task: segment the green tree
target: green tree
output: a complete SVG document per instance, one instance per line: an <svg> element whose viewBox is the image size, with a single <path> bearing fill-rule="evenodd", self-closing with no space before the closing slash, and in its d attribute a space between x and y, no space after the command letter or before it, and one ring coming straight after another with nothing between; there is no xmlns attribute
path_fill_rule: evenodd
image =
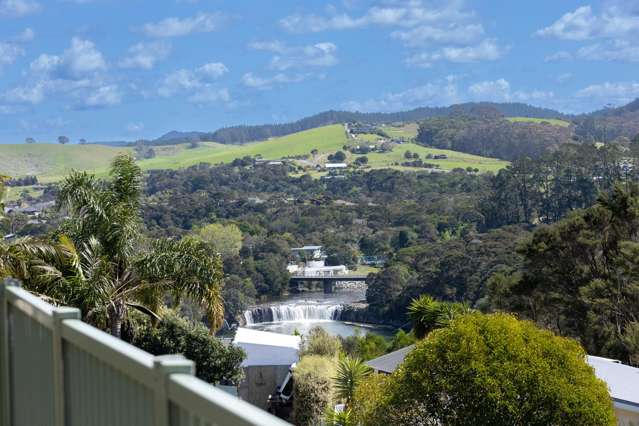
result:
<svg viewBox="0 0 639 426"><path fill-rule="evenodd" d="M327 411L332 406L333 400L333 383L332 378L335 374L334 359L315 355L303 356L296 366L293 372L294 394L293 409L295 424L301 426L314 425L318 424Z"/></svg>
<svg viewBox="0 0 639 426"><path fill-rule="evenodd" d="M312 328L307 335L303 339L302 346L300 352L300 356L311 355L322 356L324 357L333 358L337 357L341 349L340 341L338 337L332 336L322 327L317 326Z"/></svg>
<svg viewBox="0 0 639 426"><path fill-rule="evenodd" d="M348 356L344 356L338 361L336 374L334 378L334 385L336 397L344 401L347 407L349 407L353 399L354 393L357 386L364 378L370 374L372 370L361 360L358 358L352 358Z"/></svg>
<svg viewBox="0 0 639 426"><path fill-rule="evenodd" d="M168 293L178 302L184 295L205 307L211 330L218 330L223 320L221 289L223 276L220 257L211 254L206 243L189 238L178 240L160 239L148 242L142 240L140 225L140 197L142 174L132 157L120 154L113 160L109 181L101 181L86 173L74 172L61 183L58 199L59 205L68 212L69 218L62 227L61 243L71 254L72 260L61 266L59 275L46 286L38 286L37 290L64 303L80 307L89 321L97 322L100 317L106 317L106 326L114 336L119 337L129 309L133 307L153 317Z"/></svg>
<svg viewBox="0 0 639 426"><path fill-rule="evenodd" d="M242 233L238 226L234 224L225 225L223 224L215 223L204 226L197 231L197 236L204 241L211 245L214 251L220 254L224 259L238 255L242 246Z"/></svg>
<svg viewBox="0 0 639 426"><path fill-rule="evenodd" d="M244 375L240 364L245 356L244 352L239 348L224 343L220 340L210 335L206 327L199 323L193 323L170 311L163 312L162 319L156 327L148 323L137 329L131 343L140 348L155 355L176 354L182 354L196 363L196 375L202 380L215 384L239 384Z"/></svg>
<svg viewBox="0 0 639 426"><path fill-rule="evenodd" d="M418 408L420 419L426 424L467 425L612 425L616 424L611 400L605 383L595 377L594 370L586 363L586 354L577 342L538 328L531 322L518 320L511 315L501 314L486 315L476 313L461 316L447 327L434 331L425 339L417 343L415 348L381 389L386 396L371 410L370 402L354 403L355 408L368 405L363 424L417 424L419 419L394 419L391 413ZM370 415L376 416L373 422Z"/></svg>

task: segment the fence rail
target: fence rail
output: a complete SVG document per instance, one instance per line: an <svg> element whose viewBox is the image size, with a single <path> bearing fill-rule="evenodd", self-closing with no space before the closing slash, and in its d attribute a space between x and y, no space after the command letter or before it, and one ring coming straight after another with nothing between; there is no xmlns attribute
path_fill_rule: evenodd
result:
<svg viewBox="0 0 639 426"><path fill-rule="evenodd" d="M19 287L18 282L6 280L0 287L0 426L115 426L119 425L180 426L236 426L283 426L287 423L196 378L194 363L178 355L154 356L80 321L80 311L74 308L55 307Z"/></svg>

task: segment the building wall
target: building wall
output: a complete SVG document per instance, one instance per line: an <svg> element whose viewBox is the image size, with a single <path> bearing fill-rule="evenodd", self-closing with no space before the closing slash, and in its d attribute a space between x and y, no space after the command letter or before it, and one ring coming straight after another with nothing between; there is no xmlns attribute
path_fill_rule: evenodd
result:
<svg viewBox="0 0 639 426"><path fill-rule="evenodd" d="M238 392L241 399L266 410L268 397L275 392L276 387L281 384L288 372L290 366L286 365L273 365L269 366L255 366L243 367L245 378L240 385Z"/></svg>
<svg viewBox="0 0 639 426"><path fill-rule="evenodd" d="M639 412L634 412L617 407L616 406L614 410L617 420L617 424L620 426L639 426Z"/></svg>

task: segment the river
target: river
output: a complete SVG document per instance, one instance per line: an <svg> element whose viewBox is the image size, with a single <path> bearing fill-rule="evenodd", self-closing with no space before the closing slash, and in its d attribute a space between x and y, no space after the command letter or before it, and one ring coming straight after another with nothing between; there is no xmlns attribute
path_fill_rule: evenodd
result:
<svg viewBox="0 0 639 426"><path fill-rule="evenodd" d="M326 294L322 292L310 292L289 295L278 300L258 305L244 313L247 328L292 335L296 330L302 334L307 334L312 327L320 326L333 335L350 336L357 333L364 334L370 332L387 336L392 335L392 329L386 327L340 321L340 315L344 305L365 299L365 289L336 289L335 293Z"/></svg>

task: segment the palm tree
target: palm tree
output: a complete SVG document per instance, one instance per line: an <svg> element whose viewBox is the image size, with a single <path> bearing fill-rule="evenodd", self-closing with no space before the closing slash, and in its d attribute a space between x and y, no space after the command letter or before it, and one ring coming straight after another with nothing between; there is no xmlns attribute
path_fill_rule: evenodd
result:
<svg viewBox="0 0 639 426"><path fill-rule="evenodd" d="M419 339L423 338L435 329L447 327L450 322L461 315L469 313L474 311L465 303L440 302L427 295L423 295L418 298L413 300L409 306L408 311L408 315L412 323L415 336Z"/></svg>
<svg viewBox="0 0 639 426"><path fill-rule="evenodd" d="M351 404L357 385L367 376L371 373L371 369L361 360L358 358L353 358L346 356L339 360L336 375L334 381L336 396L345 401L347 407Z"/></svg>
<svg viewBox="0 0 639 426"><path fill-rule="evenodd" d="M84 172L73 172L61 185L58 201L59 207L67 210L70 217L63 226L60 243L70 255L67 262L59 266L59 273L43 292L49 296L82 309L88 321L96 323L101 316L106 318L106 325L112 335L119 337L130 308L134 308L157 319L156 312L169 293L177 303L185 295L205 307L211 331L218 330L223 320L221 289L223 277L220 256L212 255L206 243L193 239L144 241L141 234L140 204L142 173L130 155L119 155L113 162L108 183Z"/></svg>

